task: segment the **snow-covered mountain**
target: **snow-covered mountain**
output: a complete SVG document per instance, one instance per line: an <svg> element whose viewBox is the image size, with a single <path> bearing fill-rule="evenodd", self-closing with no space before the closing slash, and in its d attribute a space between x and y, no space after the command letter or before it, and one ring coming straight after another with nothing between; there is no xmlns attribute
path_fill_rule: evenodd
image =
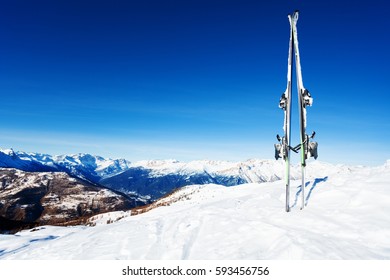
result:
<svg viewBox="0 0 390 280"><path fill-rule="evenodd" d="M0 168L0 230L14 230L19 228L41 225L78 224L84 223L87 218L95 214L120 210L127 210L140 205L144 204L135 197L131 198L122 194L90 183L70 176L66 173L60 172L27 172L15 169L9 169Z"/></svg>
<svg viewBox="0 0 390 280"><path fill-rule="evenodd" d="M81 154L53 156L52 155L36 153L16 152L11 149L0 150L0 167L9 168L14 168L25 171L36 171L40 172L55 171L65 172L69 174L92 182L97 183L103 178L116 174L128 169L130 162L124 159L106 159L102 157L88 154Z"/></svg>
<svg viewBox="0 0 390 280"><path fill-rule="evenodd" d="M377 260L390 259L390 160L385 165L377 167L364 167L338 166L315 162L309 164L306 189L307 207L301 211L297 202L300 190L300 179L291 181L291 200L292 210L289 214L284 211L285 188L282 180L272 182L244 184L227 188L216 184L187 186L155 202L153 207L145 207L130 211L139 214L131 216L127 213L113 212L94 217L97 227L58 227L46 226L20 232L14 235L0 235L0 259L62 259L158 259L214 259L322 259ZM111 223L101 222L112 218L120 221Z"/></svg>
<svg viewBox="0 0 390 280"><path fill-rule="evenodd" d="M44 155L41 156L42 160L35 160L31 158L26 158L25 156L19 157L19 152L15 152L11 149L6 149L4 150L0 149L0 167L9 168L14 168L25 171L34 172L45 172L56 171L57 169L51 161L48 161L47 157Z"/></svg>
<svg viewBox="0 0 390 280"><path fill-rule="evenodd" d="M138 195L148 199L155 200L181 187L196 184L207 184L211 183L226 186L233 186L248 183L258 183L278 181L284 173L284 165L283 161L253 159L241 162L217 161L210 161L206 160L186 162L181 162L174 160L160 160L132 162L122 159L106 159L102 157L84 154L53 156L45 154L20 152L15 152L11 150L0 150L0 167L15 168L26 171L60 171L121 192L131 195ZM339 170L348 167L338 166L331 166L325 163L313 162L308 165L308 172L317 172L322 169L328 169ZM292 179L299 178L301 169L297 166L291 168Z"/></svg>
<svg viewBox="0 0 390 280"><path fill-rule="evenodd" d="M144 196L150 196L153 201L176 189L184 186L196 184L217 184L225 186L233 186L248 183L256 183L271 182L280 180L284 173L285 166L283 161L251 159L243 162L215 161L209 161L205 160L201 161L181 162L173 160L143 161L132 163L126 171L110 177L102 179L100 183L108 187L127 193L134 193ZM314 162L308 166L308 172L317 172L322 169L339 170L348 167L336 166L332 166L328 164L319 162ZM299 178L301 170L299 166L293 166L291 170L292 179Z"/></svg>

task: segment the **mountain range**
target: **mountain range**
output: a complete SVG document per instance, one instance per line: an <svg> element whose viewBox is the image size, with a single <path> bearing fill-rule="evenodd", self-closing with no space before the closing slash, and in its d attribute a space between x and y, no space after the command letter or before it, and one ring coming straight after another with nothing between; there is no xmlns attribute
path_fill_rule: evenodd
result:
<svg viewBox="0 0 390 280"><path fill-rule="evenodd" d="M123 159L118 159L114 160L82 153L78 154L54 156L46 154L21 152L19 151L16 152L12 149L6 149L4 150L0 150L0 167L9 168L14 168L25 171L34 172L65 172L71 175L96 183L103 178L119 173L129 168L130 162Z"/></svg>
<svg viewBox="0 0 390 280"><path fill-rule="evenodd" d="M182 187L192 185L216 184L228 187L249 183L259 183L279 181L284 171L284 165L283 161L253 159L241 162L216 161L204 160L185 162L174 160L158 160L131 162L124 159L109 159L88 154L79 154L55 156L37 153L16 152L10 149L0 151L0 219L3 219L2 225L11 225L2 229L7 229L16 223L18 229L23 224L32 225L75 223L80 222L93 215L104 213L110 211L127 210L153 202ZM322 174L322 170L337 172L341 170L348 172L349 167L332 165L316 161L308 165L307 171L308 175L323 177L328 174ZM291 171L292 180L299 178L300 174L300 166L292 166ZM55 213L66 213L61 219ZM47 213L51 213L50 220L46 219ZM105 206L97 208L96 203ZM99 193L101 197L97 199Z"/></svg>
<svg viewBox="0 0 390 280"><path fill-rule="evenodd" d="M29 172L64 172L71 176L91 183L95 185L105 187L131 195L138 196L146 201L155 200L175 190L184 186L198 184L207 184L211 183L226 186L233 186L248 183L260 183L277 181L282 179L285 167L283 161L252 159L240 162L201 160L186 162L182 162L175 160L147 160L134 162L124 159L112 159L83 153L79 154L53 156L48 154L16 152L11 149L0 150L0 168L12 168ZM311 161L306 168L308 174L319 174L324 168L336 172L350 168L344 165L334 165L318 161ZM292 180L300 178L300 165L293 165L290 172Z"/></svg>
<svg viewBox="0 0 390 280"><path fill-rule="evenodd" d="M185 163L174 160L158 160L133 162L123 159L106 159L102 157L88 154L79 154L55 156L36 153L16 152L11 149L0 150L0 167L16 169L29 172L64 172L72 176L128 194L138 195L146 199L155 200L178 188L189 185L213 183L228 186L232 186L247 183L259 183L279 180L284 168L282 162L254 159L243 162L213 161L204 160Z"/></svg>

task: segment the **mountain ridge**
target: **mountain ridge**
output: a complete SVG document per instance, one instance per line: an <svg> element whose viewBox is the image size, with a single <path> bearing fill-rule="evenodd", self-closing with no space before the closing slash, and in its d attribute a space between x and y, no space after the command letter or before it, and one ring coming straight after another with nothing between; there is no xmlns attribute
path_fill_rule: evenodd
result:
<svg viewBox="0 0 390 280"><path fill-rule="evenodd" d="M34 153L30 153L19 151L16 152L12 149L0 150L0 167L9 168L15 168L25 171L38 172L50 172L52 171L65 172L69 174L89 181L93 183L98 183L102 178L116 174L128 169L130 162L124 159L106 159L100 156L94 156L89 154L83 153L67 155L59 155L53 156L48 154Z"/></svg>

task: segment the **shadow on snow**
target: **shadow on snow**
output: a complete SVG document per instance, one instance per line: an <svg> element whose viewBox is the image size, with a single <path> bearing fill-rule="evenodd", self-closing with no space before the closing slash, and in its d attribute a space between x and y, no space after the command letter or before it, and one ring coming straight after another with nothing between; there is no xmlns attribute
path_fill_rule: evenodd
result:
<svg viewBox="0 0 390 280"><path fill-rule="evenodd" d="M322 182L326 182L328 178L328 176L323 177L325 178L316 178L313 183L312 187L310 189L306 198L306 202L305 205L306 207L308 203L312 192L316 187L318 183Z"/></svg>
<svg viewBox="0 0 390 280"><path fill-rule="evenodd" d="M2 250L0 250L0 257L3 256L7 254L11 254L21 250L29 246L30 244L41 241L46 241L53 240L59 237L57 236L49 235L49 236L42 238L38 238L29 240L27 244L24 244L20 247L10 251Z"/></svg>
<svg viewBox="0 0 390 280"><path fill-rule="evenodd" d="M47 241L52 240L57 238L57 236L49 235L49 236L42 238L33 239L28 242L31 243L32 243L40 241Z"/></svg>
<svg viewBox="0 0 390 280"><path fill-rule="evenodd" d="M316 178L312 184L312 185L309 190L305 200L305 206L307 206L311 196L312 192L317 186L317 184L323 182L327 181L328 177L329 176L326 176L322 178ZM299 185L297 188L298 190L295 196L295 200L293 205L290 207L295 207L302 190L302 185ZM310 181L305 183L305 189L309 186L311 182Z"/></svg>

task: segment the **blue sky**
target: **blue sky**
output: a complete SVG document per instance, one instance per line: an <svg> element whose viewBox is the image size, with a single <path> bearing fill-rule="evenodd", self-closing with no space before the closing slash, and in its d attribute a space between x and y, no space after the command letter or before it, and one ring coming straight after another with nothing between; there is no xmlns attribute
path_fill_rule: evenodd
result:
<svg viewBox="0 0 390 280"><path fill-rule="evenodd" d="M308 131L316 130L319 144L319 159L328 162L378 165L390 158L390 122L388 100L390 23L386 1L300 1L294 0L266 1L230 0L221 1L205 0L171 1L153 0L131 1L1 1L0 18L0 147L26 151L59 154L85 152L114 158L123 157L130 160L174 158L185 161L199 159L244 160L250 158L273 158L273 145L276 141L275 134L282 134L283 111L278 108L278 101L286 86L287 57L289 33L287 14L299 8L298 30L304 83L314 98L313 106L308 109ZM297 103L293 100L293 140L298 143Z"/></svg>

